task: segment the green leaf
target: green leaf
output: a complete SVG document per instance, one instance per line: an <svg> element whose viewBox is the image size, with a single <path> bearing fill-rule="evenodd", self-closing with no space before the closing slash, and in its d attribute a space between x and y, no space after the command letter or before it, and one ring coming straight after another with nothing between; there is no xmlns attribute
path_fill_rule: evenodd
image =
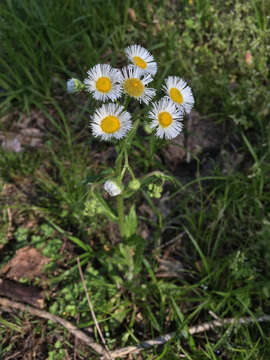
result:
<svg viewBox="0 0 270 360"><path fill-rule="evenodd" d="M124 233L125 237L129 238L130 237L136 233L138 223L137 222L137 216L136 214L135 205L133 205L130 210L129 214L126 217L125 215Z"/></svg>
<svg viewBox="0 0 270 360"><path fill-rule="evenodd" d="M91 253L92 251L91 247L88 245L87 245L82 241L76 237L71 235L67 234L68 239L73 242L73 243L77 245L87 252Z"/></svg>
<svg viewBox="0 0 270 360"><path fill-rule="evenodd" d="M102 206L103 212L111 221L116 222L117 222L117 217L114 213L113 211L104 199L103 199L101 195L97 193L95 193L95 195L99 202L100 206Z"/></svg>
<svg viewBox="0 0 270 360"><path fill-rule="evenodd" d="M134 238L135 246L136 246L135 250L134 263L134 272L135 274L139 274L141 270L142 266L143 257L144 249L146 244L145 239L140 236L136 235L132 238Z"/></svg>
<svg viewBox="0 0 270 360"><path fill-rule="evenodd" d="M8 321L1 317L0 318L0 324L4 325L3 326L7 327L12 330L17 332L22 333L23 331L21 327L13 323Z"/></svg>
<svg viewBox="0 0 270 360"><path fill-rule="evenodd" d="M126 307L123 305L122 305L116 309L112 315L114 319L118 321L120 323L122 323L126 317L128 312L130 311L128 307Z"/></svg>

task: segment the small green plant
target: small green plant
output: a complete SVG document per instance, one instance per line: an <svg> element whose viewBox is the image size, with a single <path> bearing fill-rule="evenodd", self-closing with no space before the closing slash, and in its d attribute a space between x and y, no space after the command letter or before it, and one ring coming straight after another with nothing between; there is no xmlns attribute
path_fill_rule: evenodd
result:
<svg viewBox="0 0 270 360"><path fill-rule="evenodd" d="M129 199L141 190L145 190L150 197L160 198L165 180L170 177L159 171L155 171L137 178L130 164L129 156L133 148L133 142L140 124L148 126L150 133L150 137L154 135L161 140L169 140L175 138L182 130L182 121L185 115L190 112L194 104L194 99L191 89L184 80L176 76L170 76L166 79L162 89L165 93L164 97L155 102L151 103L156 93L156 89L148 87L157 71L157 64L149 51L139 45L133 45L125 48L125 53L131 64L121 70L113 68L108 64L97 64L88 71L88 78L83 81L73 78L67 81L67 89L68 93L79 93L84 90L88 91L98 102L109 102L98 107L91 117L90 125L93 136L104 141L111 141L115 146L117 154L114 167L107 176L98 183L93 183L85 205L84 215L95 216L102 213L112 221L118 223L121 238L129 238L136 234L137 224L138 224L135 205L130 206L127 214L124 207L124 200ZM116 205L114 210L100 193L100 183L104 183L104 189L109 196L116 197ZM151 105L150 110L140 109L129 99L137 100L140 104ZM120 102L123 94L125 98Z"/></svg>
<svg viewBox="0 0 270 360"><path fill-rule="evenodd" d="M58 340L54 345L54 349L50 351L49 351L47 360L60 360L64 359L66 354L64 349L63 349L61 341Z"/></svg>

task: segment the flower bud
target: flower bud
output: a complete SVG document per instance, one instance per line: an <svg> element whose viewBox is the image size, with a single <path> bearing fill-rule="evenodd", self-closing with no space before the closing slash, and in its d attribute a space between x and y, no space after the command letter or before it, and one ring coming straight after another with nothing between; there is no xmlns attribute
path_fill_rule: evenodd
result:
<svg viewBox="0 0 270 360"><path fill-rule="evenodd" d="M139 180L135 179L134 179L130 181L128 185L128 186L130 190L134 190L135 191L139 189L141 185Z"/></svg>
<svg viewBox="0 0 270 360"><path fill-rule="evenodd" d="M153 133L154 130L151 128L149 124L145 123L143 127L144 127L144 131L149 135Z"/></svg>
<svg viewBox="0 0 270 360"><path fill-rule="evenodd" d="M148 192L150 197L159 198L161 197L161 194L163 189L162 185L159 185L151 183L151 184L148 185Z"/></svg>
<svg viewBox="0 0 270 360"><path fill-rule="evenodd" d="M96 215L97 214L102 214L102 208L98 202L99 201L95 198L91 198L93 199L86 201L85 205L84 212L83 211L84 216L88 216L92 217Z"/></svg>
<svg viewBox="0 0 270 360"><path fill-rule="evenodd" d="M112 180L107 180L104 184L104 188L107 193L111 196L116 196L120 195L122 191L121 187L116 181Z"/></svg>
<svg viewBox="0 0 270 360"><path fill-rule="evenodd" d="M83 90L85 86L80 80L73 78L72 78L67 81L67 92L71 94L74 93L79 92Z"/></svg>

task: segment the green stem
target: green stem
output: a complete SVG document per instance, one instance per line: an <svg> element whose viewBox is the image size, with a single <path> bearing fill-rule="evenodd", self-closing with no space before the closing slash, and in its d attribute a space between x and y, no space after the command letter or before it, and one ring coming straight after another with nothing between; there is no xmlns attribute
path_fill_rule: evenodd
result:
<svg viewBox="0 0 270 360"><path fill-rule="evenodd" d="M121 182L127 169L132 175L133 178L134 176L133 172L129 165L128 160L128 148L132 140L136 133L138 125L139 125L139 119L137 119L134 124L133 128L132 129L125 140L125 141L122 142L122 149L119 148L118 154L119 154L117 159L116 162L116 175ZM125 228L124 229L125 223L124 202L124 198L122 194L121 194L117 196L117 204L118 222L120 233L122 238L124 238ZM123 154L124 156L124 165L122 170Z"/></svg>
<svg viewBox="0 0 270 360"><path fill-rule="evenodd" d="M124 236L124 221L125 217L124 212L124 199L122 194L121 194L117 196L117 206L118 222L120 234L123 239ZM116 164L116 173L118 178L120 178L122 170L122 166L123 152L124 149L122 148L119 152L118 159L117 157Z"/></svg>
<svg viewBox="0 0 270 360"><path fill-rule="evenodd" d="M121 194L117 196L117 205L118 219L118 223L121 237L123 238L124 236L124 202L123 195Z"/></svg>

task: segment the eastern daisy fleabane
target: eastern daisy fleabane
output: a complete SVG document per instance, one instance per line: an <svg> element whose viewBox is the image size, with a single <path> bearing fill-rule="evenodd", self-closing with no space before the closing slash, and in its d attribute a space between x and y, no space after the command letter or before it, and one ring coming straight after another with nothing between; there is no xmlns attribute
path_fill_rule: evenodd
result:
<svg viewBox="0 0 270 360"><path fill-rule="evenodd" d="M182 122L184 114L182 109L178 107L178 109L175 105L168 97L162 97L159 101L152 104L152 108L148 115L152 121L150 124L150 128L155 129L155 135L160 138L171 139L176 137L181 131L183 126Z"/></svg>
<svg viewBox="0 0 270 360"><path fill-rule="evenodd" d="M188 114L191 110L194 104L194 98L191 89L184 80L179 77L175 76L169 76L165 81L165 85L163 85L163 88L167 95L176 105L176 106L180 107Z"/></svg>
<svg viewBox="0 0 270 360"><path fill-rule="evenodd" d="M138 68L132 65L123 68L122 71L123 75L122 86L125 93L141 102L148 104L155 95L156 94L156 90L152 88L148 88L146 85L150 83L153 79L149 73L144 73Z"/></svg>
<svg viewBox="0 0 270 360"><path fill-rule="evenodd" d="M104 188L107 193L111 196L113 197L114 196L120 195L122 191L118 184L114 181L111 180L107 180L104 184Z"/></svg>
<svg viewBox="0 0 270 360"><path fill-rule="evenodd" d="M95 99L101 101L105 101L109 100L114 101L121 97L122 93L121 85L120 84L122 80L122 75L120 70L112 68L109 64L98 64L93 67L87 72L88 78L83 81L85 85L87 90L92 94Z"/></svg>
<svg viewBox="0 0 270 360"><path fill-rule="evenodd" d="M91 118L90 126L92 130L93 136L98 137L105 141L109 141L113 139L120 139L124 137L131 128L132 126L131 116L129 112L125 111L123 106L117 104L111 103L103 104L100 108L96 109L95 113Z"/></svg>
<svg viewBox="0 0 270 360"><path fill-rule="evenodd" d="M139 68L144 72L149 73L153 76L156 74L157 70L157 64L154 60L154 58L150 53L150 52L141 46L139 45L130 45L132 46L128 46L125 50L125 53L128 58L133 64Z"/></svg>

